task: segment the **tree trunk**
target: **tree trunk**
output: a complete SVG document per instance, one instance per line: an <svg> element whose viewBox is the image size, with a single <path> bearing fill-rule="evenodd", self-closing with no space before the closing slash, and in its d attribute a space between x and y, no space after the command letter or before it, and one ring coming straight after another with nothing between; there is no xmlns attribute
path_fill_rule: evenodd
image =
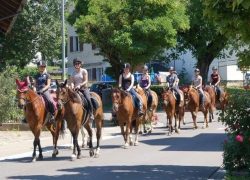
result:
<svg viewBox="0 0 250 180"><path fill-rule="evenodd" d="M204 58L198 57L197 68L201 69L200 70L200 73L202 77L203 80L203 84L207 84L208 80L207 81L208 75L209 67L212 62L214 59L214 57L210 55L208 55Z"/></svg>

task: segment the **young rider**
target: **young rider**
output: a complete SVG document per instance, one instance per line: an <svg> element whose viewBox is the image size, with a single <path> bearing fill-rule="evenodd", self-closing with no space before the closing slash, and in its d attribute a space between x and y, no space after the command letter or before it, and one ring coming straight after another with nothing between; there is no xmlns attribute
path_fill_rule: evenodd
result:
<svg viewBox="0 0 250 180"><path fill-rule="evenodd" d="M51 82L51 78L49 73L47 73L46 66L46 62L44 61L39 61L37 64L39 72L35 75L34 80L34 91L35 91L39 94L43 94L49 102L49 111L51 115L51 120L50 118L51 123L54 123L55 121L55 116L54 118L55 112L54 106L53 104L53 100L50 94L49 90Z"/></svg>
<svg viewBox="0 0 250 180"><path fill-rule="evenodd" d="M148 66L144 65L143 68L143 73L139 83L140 85L144 90L146 92L148 96L148 105L150 111L151 109L152 99L151 90L150 92L151 80L150 75L148 73Z"/></svg>
<svg viewBox="0 0 250 180"><path fill-rule="evenodd" d="M119 87L128 92L135 98L138 103L138 115L141 116L144 114L143 111L143 107L142 102L139 96L133 87L134 85L134 76L130 71L130 65L129 63L125 63L124 66L124 72L120 75L119 80Z"/></svg>
<svg viewBox="0 0 250 180"><path fill-rule="evenodd" d="M169 89L176 92L180 97L180 101L179 106L182 106L184 102L183 97L180 92L178 84L179 83L179 79L176 73L176 71L174 71L174 67L170 67L169 69L169 73L170 73L167 77L167 87L171 88Z"/></svg>
<svg viewBox="0 0 250 180"><path fill-rule="evenodd" d="M75 68L71 76L70 75L71 85L72 89L79 91L83 94L86 99L89 106L89 111L91 120L92 119L94 119L93 110L93 106L91 101L89 89L87 88L88 80L88 73L86 69L82 68L81 69L82 63L82 62L79 58L75 58L73 61L74 68Z"/></svg>
<svg viewBox="0 0 250 180"><path fill-rule="evenodd" d="M201 94L201 102L202 102L200 106L202 110L203 109L204 109L205 98L204 97L204 92L202 88L202 77L200 75L200 71L199 69L195 69L195 75L192 83L194 87L194 88L198 90L199 94Z"/></svg>
<svg viewBox="0 0 250 180"><path fill-rule="evenodd" d="M219 101L221 101L222 98L221 97L222 91L220 87L219 88L219 84L221 80L221 79L220 75L219 75L217 67L214 67L212 68L213 72L210 77L210 85L214 86L216 94L217 94L217 97L219 97ZM217 93L218 91L218 95Z"/></svg>

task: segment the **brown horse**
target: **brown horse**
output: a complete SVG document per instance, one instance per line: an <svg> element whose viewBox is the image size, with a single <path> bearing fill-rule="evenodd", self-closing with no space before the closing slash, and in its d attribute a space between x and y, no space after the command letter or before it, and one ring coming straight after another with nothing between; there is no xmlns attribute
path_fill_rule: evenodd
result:
<svg viewBox="0 0 250 180"><path fill-rule="evenodd" d="M94 114L94 118L96 125L97 130L96 134L97 142L96 152L94 152L92 140L92 122L89 117L85 118L84 118L86 114L86 110L83 108L81 98L79 94L71 89L67 87L67 79L64 83L59 85L57 81L57 88L58 86L57 92L58 102L63 105L65 110L64 117L64 118L67 122L67 126L72 134L74 147L73 148L73 153L71 157L73 161L76 157L78 159L82 158L81 157L81 151L80 147L78 143L78 136L80 128L84 125L88 133L89 137L89 149L90 147L89 153L91 157L95 155L95 157L98 157L100 153L100 140L102 131L103 121L103 111L101 98L95 93L91 93L92 98L93 97L97 100L98 104L98 108L95 110ZM76 155L76 148L77 149L77 157Z"/></svg>
<svg viewBox="0 0 250 180"><path fill-rule="evenodd" d="M180 105L176 103L176 100L172 91L168 89L165 89L162 94L163 104L163 108L167 115L167 120L169 131L169 135L172 134L173 130L173 128L172 121L174 117L175 119L175 130L178 134L180 132L180 128L181 120L184 124L184 114L185 112L184 107L184 103L182 106L178 106ZM183 92L180 90L182 96L183 96Z"/></svg>
<svg viewBox="0 0 250 180"><path fill-rule="evenodd" d="M137 91L140 95L142 99L144 115L142 117L138 117L138 110L133 105L133 101L132 97L129 93L119 89L114 89L113 88L111 97L112 95L113 110L116 114L116 118L121 129L121 132L125 141L124 148L128 148L129 145L133 145L132 136L132 129L134 124L135 126L135 132L136 136L135 137L135 141L134 145L138 145L138 130L139 126L145 118L147 105L146 98L145 94L141 88L137 88ZM126 127L126 133L124 129L124 128L124 124Z"/></svg>
<svg viewBox="0 0 250 180"><path fill-rule="evenodd" d="M147 113L145 121L143 124L140 124L139 128L140 129L139 132L141 135L143 130L144 132L145 133L151 133L153 128L152 123L155 123L157 119L157 115L156 112L158 105L158 96L155 91L149 90L151 91L152 99L151 107L147 107L147 109L146 113ZM145 93L146 95L146 92ZM147 100L148 102L148 99Z"/></svg>
<svg viewBox="0 0 250 180"><path fill-rule="evenodd" d="M52 157L56 157L58 153L57 145L57 141L59 136L59 131L62 130L62 125L63 109L59 111L56 111L55 115L56 123L56 127L53 126L53 124L49 123L48 118L48 112L43 101L41 96L35 93L33 90L29 89L27 80L23 81L16 80L17 88L17 94L18 104L19 108L24 109L24 113L25 117L34 136L33 146L34 146L32 158L33 163L37 159L36 154L36 149L38 145L39 151L39 157L37 157L41 160L43 159L42 150L40 142L40 135L43 127L46 126L51 133L53 137L53 144L54 148L53 152Z"/></svg>
<svg viewBox="0 0 250 180"><path fill-rule="evenodd" d="M196 120L200 105L200 99L198 91L191 86L188 88L184 88L183 90L185 99L185 103L188 108L190 111L191 112L194 125L194 127L192 128L196 129L198 128ZM204 123L202 127L204 128L208 127L208 113L212 111L211 99L209 94L207 93L209 92L204 91L205 99L204 109L201 109L204 115Z"/></svg>
<svg viewBox="0 0 250 180"><path fill-rule="evenodd" d="M210 123L214 117L213 112L216 108L218 109L219 107L222 111L223 114L225 109L228 102L228 94L225 90L221 95L221 99L218 97L217 97L215 89L213 86L207 86L203 89L208 92L211 98L211 102L213 111L211 113L210 111Z"/></svg>

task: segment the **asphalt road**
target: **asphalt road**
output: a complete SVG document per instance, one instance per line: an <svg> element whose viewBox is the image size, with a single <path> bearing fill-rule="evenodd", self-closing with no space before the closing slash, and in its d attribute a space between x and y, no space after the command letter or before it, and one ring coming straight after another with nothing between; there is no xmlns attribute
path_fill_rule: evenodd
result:
<svg viewBox="0 0 250 180"><path fill-rule="evenodd" d="M119 133L119 127L111 129L105 128L106 134L110 133L108 138L103 138L101 149L101 154L99 158L90 158L87 148L82 150L83 158L71 162L71 157L72 150L60 143L60 153L57 158L53 159L49 150L52 148L48 146L42 141L48 151L44 153L44 160L31 163L31 157L27 157L27 153L13 158L2 158L0 162L0 179L82 179L101 180L99 179L109 180L116 179L114 180L162 179L166 180L179 179L204 179L213 178L215 173L222 164L222 144L226 136L224 133L224 128L222 124L215 121L209 124L209 128L202 129L203 118L200 113L198 120L199 129L195 130L192 129L192 122L190 117L190 113L186 113L186 125L182 127L180 134L167 135L167 130L165 127L165 115L161 114L159 116L160 121L153 131L151 135L141 135L139 139L139 146L132 146L127 149L122 149L123 140ZM30 140L30 148L33 146ZM220 179L221 177L217 175L216 177Z"/></svg>

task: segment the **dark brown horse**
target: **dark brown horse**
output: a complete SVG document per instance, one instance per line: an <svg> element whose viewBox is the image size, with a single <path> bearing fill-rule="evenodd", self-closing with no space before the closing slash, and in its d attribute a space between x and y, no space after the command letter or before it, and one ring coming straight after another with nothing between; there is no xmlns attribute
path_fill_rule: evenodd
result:
<svg viewBox="0 0 250 180"><path fill-rule="evenodd" d="M40 135L43 127L46 126L51 133L53 137L53 144L54 148L53 152L52 157L56 157L58 153L57 145L57 141L59 136L59 131L61 130L62 124L63 109L59 111L56 111L55 115L56 123L56 127L53 126L53 124L49 123L48 118L49 118L47 109L46 108L41 96L35 93L33 90L29 89L27 80L23 81L16 80L17 88L17 92L18 106L23 109L24 109L24 113L25 117L34 136L33 146L34 146L32 158L33 163L37 159L36 154L36 149L38 145L39 153L39 157L37 157L41 160L43 159L42 150L40 142Z"/></svg>
<svg viewBox="0 0 250 180"><path fill-rule="evenodd" d="M175 130L178 134L180 132L180 128L181 120L184 124L184 115L185 111L184 108L184 104L180 106L176 102L176 101L175 97L172 91L168 89L165 89L162 94L163 104L163 108L167 115L167 122L169 130L169 135L172 134L174 127L173 129L172 121L174 117L175 119ZM182 91L180 90L182 96L184 96Z"/></svg>
<svg viewBox="0 0 250 180"><path fill-rule="evenodd" d="M194 125L193 128L196 129L198 128L196 118L197 120L197 115L199 110L201 110L203 112L204 116L204 123L202 127L204 128L208 127L208 113L212 111L211 99L209 94L207 93L209 92L204 91L205 100L204 109L200 109L200 99L198 91L191 86L188 88L184 88L183 90L185 99L185 103L189 110L190 110L192 117Z"/></svg>
<svg viewBox="0 0 250 180"><path fill-rule="evenodd" d="M135 126L135 132L136 136L135 137L135 141L134 145L138 145L138 129L140 124L145 120L147 104L145 94L142 89L138 88L137 89L138 94L140 94L143 102L143 110L145 115L141 117L138 117L138 110L133 105L133 101L132 97L129 93L119 89L113 89L112 92L113 111L116 113L116 117L119 125L121 129L121 134L123 135L125 143L123 148L128 148L129 145L133 145L132 136L132 128L134 124ZM126 127L126 132L124 129L124 124Z"/></svg>
<svg viewBox="0 0 250 180"><path fill-rule="evenodd" d="M57 81L57 84L58 88L57 92L58 102L63 105L65 109L64 118L67 122L67 126L72 134L74 147L73 148L73 153L71 157L73 161L76 157L79 159L83 156L81 156L81 151L80 147L78 143L78 136L81 126L85 127L88 133L89 137L89 149L90 147L89 153L91 157L95 155L95 157L98 157L100 153L100 140L102 131L103 121L103 111L101 98L95 93L91 93L91 96L95 98L97 100L98 104L98 108L95 110L94 115L94 119L96 126L97 130L96 133L97 143L96 152L94 152L92 140L92 122L88 116L85 121L86 110L83 107L80 95L75 91L67 87L67 79L64 83L59 85ZM77 150L77 157L76 154L76 148Z"/></svg>

